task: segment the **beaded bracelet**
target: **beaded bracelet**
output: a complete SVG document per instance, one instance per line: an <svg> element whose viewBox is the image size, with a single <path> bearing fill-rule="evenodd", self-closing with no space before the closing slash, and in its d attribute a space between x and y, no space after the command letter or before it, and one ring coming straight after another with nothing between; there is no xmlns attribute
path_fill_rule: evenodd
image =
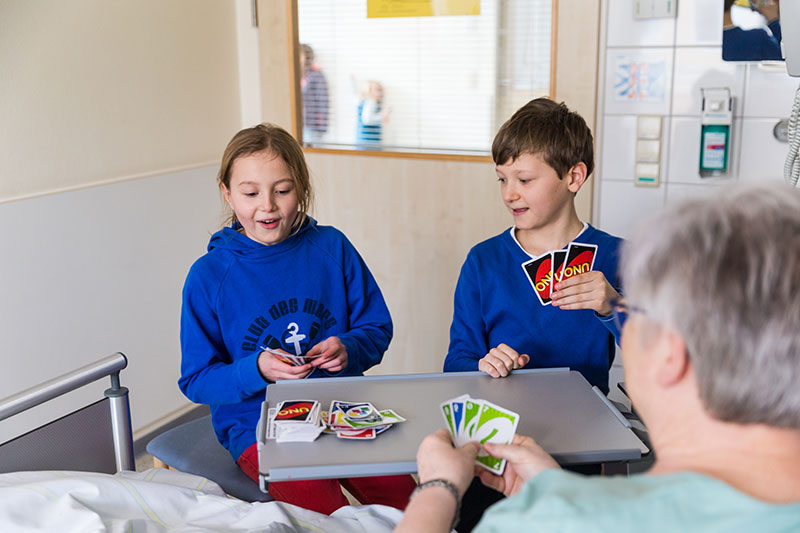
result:
<svg viewBox="0 0 800 533"><path fill-rule="evenodd" d="M422 489L434 486L439 486L448 489L453 496L456 502L456 507L453 520L449 529L454 529L458 522L460 513L461 501L457 487L450 481L443 479L432 479L418 485L411 494L409 501L413 499Z"/></svg>

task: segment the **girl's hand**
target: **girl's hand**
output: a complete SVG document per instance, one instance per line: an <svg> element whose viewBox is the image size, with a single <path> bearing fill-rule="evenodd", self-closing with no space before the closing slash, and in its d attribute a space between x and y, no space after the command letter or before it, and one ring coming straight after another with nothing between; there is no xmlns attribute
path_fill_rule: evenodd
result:
<svg viewBox="0 0 800 533"><path fill-rule="evenodd" d="M502 476L498 476L484 469L478 470L478 474L483 484L500 492L508 497L518 493L526 482L543 471L549 469L561 469L557 462L531 438L515 434L511 444L506 445L502 444L485 443L484 448L493 457L507 460L506 467Z"/></svg>
<svg viewBox="0 0 800 533"><path fill-rule="evenodd" d="M502 343L496 347L491 349L489 353L483 358L479 360L478 369L486 373L495 378L507 376L512 370L522 368L529 362L530 358L527 354L520 354L512 348Z"/></svg>
<svg viewBox="0 0 800 533"><path fill-rule="evenodd" d="M272 354L266 351L262 351L259 355L257 360L258 370L265 379L272 382L279 380L296 379L300 379L304 378L313 371L313 366L309 363L299 366L295 366L281 361Z"/></svg>
<svg viewBox="0 0 800 533"><path fill-rule="evenodd" d="M620 296L618 292L610 285L601 271L592 271L574 276L555 284L554 290L551 295L552 299L552 305L561 309L569 310L580 309L591 309L601 316L607 316L612 312L610 301Z"/></svg>
<svg viewBox="0 0 800 533"><path fill-rule="evenodd" d="M338 337L332 336L315 345L306 353L306 357L315 357L310 363L313 367L317 367L332 373L340 372L346 368L348 359L347 349Z"/></svg>

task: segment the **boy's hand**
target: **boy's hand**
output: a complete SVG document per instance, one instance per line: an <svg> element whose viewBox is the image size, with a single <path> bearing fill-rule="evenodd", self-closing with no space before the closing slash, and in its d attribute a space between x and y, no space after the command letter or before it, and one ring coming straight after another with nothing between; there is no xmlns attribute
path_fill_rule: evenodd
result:
<svg viewBox="0 0 800 533"><path fill-rule="evenodd" d="M478 369L486 373L495 378L504 377L508 375L511 370L523 368L529 362L530 358L528 354L520 354L505 344L501 344L496 347L491 349L489 353L483 358L479 360Z"/></svg>
<svg viewBox="0 0 800 533"><path fill-rule="evenodd" d="M272 354L266 351L262 351L259 355L257 362L258 369L262 376L269 381L274 382L278 380L295 379L300 379L304 378L313 371L313 366L309 363L299 366L295 366L281 361Z"/></svg>
<svg viewBox="0 0 800 533"><path fill-rule="evenodd" d="M314 346L306 352L306 357L312 357L317 356L310 364L321 369L334 373L342 371L347 366L348 356L346 348L338 337L332 336L322 341Z"/></svg>
<svg viewBox="0 0 800 533"><path fill-rule="evenodd" d="M569 310L582 309L591 309L604 317L611 313L611 300L620 296L618 292L610 285L601 271L591 271L565 279L555 284L554 290L551 294L552 305L561 309Z"/></svg>
<svg viewBox="0 0 800 533"><path fill-rule="evenodd" d="M556 461L530 437L515 434L511 444L506 445L493 443L485 443L484 447L489 454L497 458L505 458L507 462L505 470L502 476L498 476L482 468L478 471L478 475L484 485L503 493L507 497L518 493L526 482L543 471L549 469L559 469L560 467Z"/></svg>

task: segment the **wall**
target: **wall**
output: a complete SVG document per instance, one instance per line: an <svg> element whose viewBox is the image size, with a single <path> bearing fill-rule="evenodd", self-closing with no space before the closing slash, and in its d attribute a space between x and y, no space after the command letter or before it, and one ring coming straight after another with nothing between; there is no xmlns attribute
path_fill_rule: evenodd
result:
<svg viewBox="0 0 800 533"><path fill-rule="evenodd" d="M382 289L394 320L395 336L382 364L371 372L384 374L440 371L448 347L453 293L461 265L470 247L510 226L511 220L500 199L493 163L428 160L346 154L306 153L317 191L315 215L322 223L335 225L345 232L366 260ZM592 126L594 119L595 83L599 6L588 9L583 0L562 0L558 2L559 22L556 98L581 111ZM291 128L291 114L288 84L276 83L289 69L289 58L286 3L260 0L259 11L263 119ZM580 214L588 220L591 200L591 187L578 196ZM580 40L573 39L575 27L585 38ZM576 71L581 72L579 83L571 83Z"/></svg>
<svg viewBox="0 0 800 533"><path fill-rule="evenodd" d="M0 243L0 361L0 398L10 395L120 350L129 357L129 366L122 374L122 384L131 389L134 432L186 404L176 385L180 360L178 334L181 286L190 264L204 252L209 235L219 224L220 205L215 184L216 161L230 136L240 127L240 115L235 4L211 0L145 1L134 4L91 1L65 3L40 1L0 2L0 61L4 73L0 80ZM41 421L68 412L85 400L98 398L109 382L104 380L88 390L48 404L20 420L0 423L0 442Z"/></svg>
<svg viewBox="0 0 800 533"><path fill-rule="evenodd" d="M607 0L603 2L604 31L601 52L603 79L600 89L601 120L599 186L596 191L596 221L608 231L625 237L636 219L668 203L714 191L739 181L780 180L788 145L775 140L771 132L778 120L788 117L798 81L785 73L767 71L758 63L729 63L721 60L722 20L722 3L717 0L700 0L678 3L678 17L671 19L633 20L631 0ZM700 143L701 87L721 87L730 87L734 100L734 115L729 172L721 177L701 178L698 171ZM667 65L664 99L658 102L621 103L615 100L611 89L616 56L634 54L666 59ZM657 188L633 186L636 117L639 113L664 115L660 164L661 184Z"/></svg>

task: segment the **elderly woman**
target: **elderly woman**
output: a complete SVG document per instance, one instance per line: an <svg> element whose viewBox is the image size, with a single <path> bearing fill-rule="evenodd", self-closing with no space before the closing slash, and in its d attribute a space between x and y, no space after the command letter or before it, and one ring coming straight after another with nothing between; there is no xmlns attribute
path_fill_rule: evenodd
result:
<svg viewBox="0 0 800 533"><path fill-rule="evenodd" d="M755 188L749 187L682 204L659 214L640 228L624 249L622 271L628 304L618 304L614 312L626 319L621 343L626 379L632 402L649 429L657 459L649 473L627 477L583 477L563 470L533 439L517 435L511 445L485 445L489 454L509 460L503 477L479 471L483 483L511 496L488 510L475 531L687 531L800 531L800 193L786 188ZM420 484L397 531L448 531L459 503L474 474L475 442L454 450L444 429L425 438L418 451Z"/></svg>

